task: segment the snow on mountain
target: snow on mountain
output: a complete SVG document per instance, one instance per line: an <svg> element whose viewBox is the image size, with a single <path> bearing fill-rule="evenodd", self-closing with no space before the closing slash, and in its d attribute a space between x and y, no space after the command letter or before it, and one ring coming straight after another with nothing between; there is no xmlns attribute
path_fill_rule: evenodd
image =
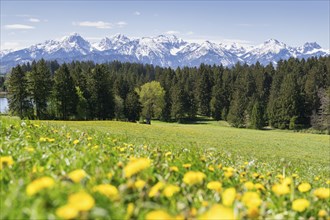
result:
<svg viewBox="0 0 330 220"><path fill-rule="evenodd" d="M254 62L258 61L262 64L267 64L271 62L276 65L277 61L281 59L287 59L291 57L292 53L290 52L290 48L285 44L274 39L269 39L262 44L258 45L246 53L241 56L241 57L246 63L251 64L256 63Z"/></svg>
<svg viewBox="0 0 330 220"><path fill-rule="evenodd" d="M242 46L236 43L226 44L218 44L207 41L200 43L189 43L175 36L161 35L154 37L146 37L135 39L131 39L121 34L103 38L99 43L92 44L76 33L74 33L59 40L49 40L21 50L6 50L0 51L1 65L1 71L7 71L15 65L43 58L47 60L58 60L58 62L69 62L73 60L82 60L80 61L92 60L97 63L117 60L125 62L136 62L153 64L165 67L192 66L198 66L202 63L211 64L221 64L225 66L231 66L238 62L253 64L259 61L261 64L266 65L271 62L275 65L281 59L287 59L291 57L302 58L307 58L313 56L329 56L330 52L321 48L317 43L306 43L300 47L291 47L274 39L270 39L259 45L250 47Z"/></svg>
<svg viewBox="0 0 330 220"><path fill-rule="evenodd" d="M0 50L0 58L1 58L9 53L10 53L14 50L10 49L6 49L4 50Z"/></svg>

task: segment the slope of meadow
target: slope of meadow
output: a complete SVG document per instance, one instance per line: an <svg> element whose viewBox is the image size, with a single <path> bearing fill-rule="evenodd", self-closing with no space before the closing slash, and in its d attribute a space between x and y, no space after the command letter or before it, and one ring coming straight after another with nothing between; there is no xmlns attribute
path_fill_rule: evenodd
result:
<svg viewBox="0 0 330 220"><path fill-rule="evenodd" d="M210 219L257 218L282 219L304 217L329 218L330 197L329 156L329 136L278 131L259 131L226 127L216 122L209 122L197 124L171 124L158 122L148 125L109 121L76 122L25 121L1 116L0 120L1 184L1 219L51 219L60 218L71 219L75 218L84 219Z"/></svg>

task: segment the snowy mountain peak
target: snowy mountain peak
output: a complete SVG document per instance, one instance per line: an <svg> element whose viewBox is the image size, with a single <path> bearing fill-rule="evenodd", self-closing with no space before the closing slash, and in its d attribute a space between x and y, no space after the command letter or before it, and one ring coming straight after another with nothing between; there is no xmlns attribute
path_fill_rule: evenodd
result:
<svg viewBox="0 0 330 220"><path fill-rule="evenodd" d="M321 46L315 42L306 42L304 45L305 49L306 48L321 49Z"/></svg>
<svg viewBox="0 0 330 220"><path fill-rule="evenodd" d="M124 35L119 33L116 34L110 37L112 41L122 42L126 42L130 41L130 39Z"/></svg>
<svg viewBox="0 0 330 220"><path fill-rule="evenodd" d="M122 34L116 34L112 36L103 38L100 42L91 44L77 33L73 33L59 40L49 40L42 43L36 44L24 49L9 51L0 51L1 62L0 69L3 72L9 71L11 67L20 64L43 58L47 60L56 60L59 62L69 62L75 60L91 60L97 63L106 62L116 60L126 62L136 62L145 63L167 67L198 66L202 63L213 65L214 64L221 64L225 66L230 66L234 65L238 62L253 64L259 61L262 65L266 65L272 62L275 66L279 60L293 57L301 59L306 59L312 56L329 56L330 52L321 48L316 42L306 43L300 47L291 47L275 39L270 39L257 46L243 46L234 42L227 44L223 43L219 44L207 40L201 43L189 43L174 35L161 35L153 37L146 37L131 39Z"/></svg>
<svg viewBox="0 0 330 220"><path fill-rule="evenodd" d="M308 53L306 52L312 51L316 49L321 49L321 46L315 42L307 42L303 45L302 49L301 47L303 53Z"/></svg>
<svg viewBox="0 0 330 220"><path fill-rule="evenodd" d="M272 38L269 39L264 42L265 46L267 44L279 44L281 43L277 40Z"/></svg>

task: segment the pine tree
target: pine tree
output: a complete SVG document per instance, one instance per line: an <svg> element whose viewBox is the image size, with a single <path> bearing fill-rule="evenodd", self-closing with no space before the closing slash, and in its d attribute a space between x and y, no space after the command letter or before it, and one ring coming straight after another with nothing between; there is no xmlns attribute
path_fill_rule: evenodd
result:
<svg viewBox="0 0 330 220"><path fill-rule="evenodd" d="M77 115L76 115L78 119L87 119L87 113L88 103L81 90L80 87L77 86L76 89L77 98L78 98L76 111L77 113Z"/></svg>
<svg viewBox="0 0 330 220"><path fill-rule="evenodd" d="M244 127L245 125L245 98L240 94L238 90L237 90L234 95L231 103L229 112L227 118L228 122L234 127Z"/></svg>
<svg viewBox="0 0 330 220"><path fill-rule="evenodd" d="M261 129L263 127L264 123L264 117L263 110L262 106L261 106L259 101L257 100L254 105L252 110L251 119L251 127L255 129Z"/></svg>
<svg viewBox="0 0 330 220"><path fill-rule="evenodd" d="M96 66L92 72L94 74L92 74L94 82L95 95L96 101L97 117L100 119L112 119L114 116L114 109L115 105L113 92L111 86L112 84L109 78L109 73L107 67L104 65L96 65Z"/></svg>
<svg viewBox="0 0 330 220"><path fill-rule="evenodd" d="M114 112L115 118L116 120L120 120L124 119L124 101L119 95L115 95L114 98Z"/></svg>
<svg viewBox="0 0 330 220"><path fill-rule="evenodd" d="M141 103L139 102L139 98L138 94L134 91L132 91L128 93L128 94L125 101L125 115L130 122L134 122L138 120L139 120L141 111Z"/></svg>
<svg viewBox="0 0 330 220"><path fill-rule="evenodd" d="M184 109L185 99L184 89L178 83L172 87L171 92L171 101L172 99L171 108L171 115L176 121L181 122L184 117L185 113Z"/></svg>
<svg viewBox="0 0 330 220"><path fill-rule="evenodd" d="M199 111L201 115L210 116L210 103L212 94L212 86L208 72L209 70L206 66L202 64L199 69L200 73L199 80L198 78L196 89L198 100L199 107Z"/></svg>
<svg viewBox="0 0 330 220"><path fill-rule="evenodd" d="M9 108L10 112L14 115L18 115L21 119L22 118L26 116L29 116L29 112L31 111L32 105L29 99L29 94L27 89L28 85L26 75L23 71L20 65L18 65L12 69L11 73L8 80L8 86L9 94L8 98L9 104Z"/></svg>
<svg viewBox="0 0 330 220"><path fill-rule="evenodd" d="M70 116L72 116L76 114L76 110L77 106L78 98L76 90L73 79L70 74L70 72L67 65L63 64L55 73L54 78L54 85L53 90L55 98L57 101L57 108L61 118L65 120Z"/></svg>
<svg viewBox="0 0 330 220"><path fill-rule="evenodd" d="M51 93L52 83L51 75L49 70L46 64L45 60L42 59L36 63L32 63L32 69L30 73L28 75L29 91L31 93L35 109L36 114L36 118L41 119L43 119L47 117L47 103Z"/></svg>

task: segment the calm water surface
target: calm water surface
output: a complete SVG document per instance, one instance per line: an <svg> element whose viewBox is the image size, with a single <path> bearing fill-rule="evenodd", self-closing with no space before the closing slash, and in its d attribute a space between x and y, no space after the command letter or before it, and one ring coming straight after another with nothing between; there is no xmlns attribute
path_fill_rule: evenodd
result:
<svg viewBox="0 0 330 220"><path fill-rule="evenodd" d="M0 113L3 113L7 111L8 109L8 102L7 98L1 97L0 98Z"/></svg>

